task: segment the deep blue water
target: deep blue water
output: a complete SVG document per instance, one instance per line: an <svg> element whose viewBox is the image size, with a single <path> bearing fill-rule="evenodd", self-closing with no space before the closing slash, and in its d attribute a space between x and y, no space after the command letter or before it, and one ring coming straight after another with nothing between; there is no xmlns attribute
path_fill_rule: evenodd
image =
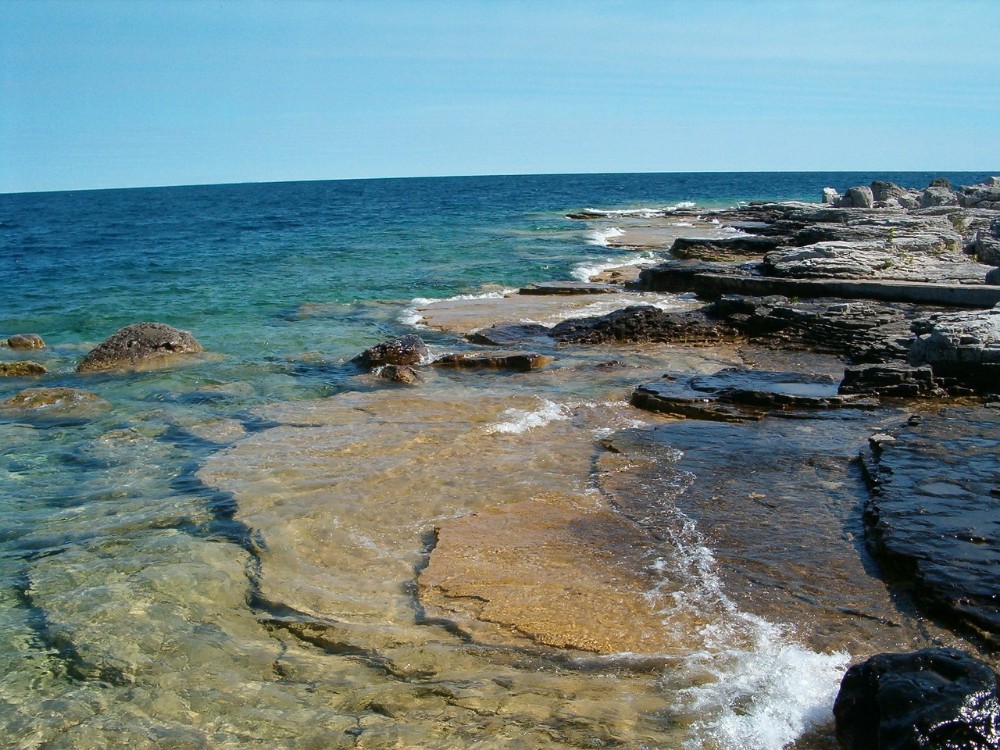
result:
<svg viewBox="0 0 1000 750"><path fill-rule="evenodd" d="M925 186L934 173L737 173L701 174L573 175L370 180L205 186L0 195L0 250L7 292L0 308L0 333L30 330L56 342L99 340L126 323L154 319L192 330L216 349L241 351L237 331L254 330L255 350L260 351L259 331L302 303L350 303L443 296L474 291L487 282L509 287L546 278L566 278L573 266L595 251L566 233L578 228L562 214L586 207L666 206L689 200L700 206L728 205L746 199L818 199L823 186L844 187L886 178L908 186ZM968 185L986 174L951 174L952 182ZM282 350L284 346L269 336L265 349Z"/></svg>

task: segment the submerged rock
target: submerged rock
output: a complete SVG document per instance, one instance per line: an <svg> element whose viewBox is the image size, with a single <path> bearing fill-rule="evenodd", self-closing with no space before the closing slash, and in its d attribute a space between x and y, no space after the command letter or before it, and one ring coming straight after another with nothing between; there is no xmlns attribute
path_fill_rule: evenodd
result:
<svg viewBox="0 0 1000 750"><path fill-rule="evenodd" d="M550 331L549 327L540 324L528 323L498 323L469 334L465 337L472 343L494 346L510 346L548 335Z"/></svg>
<svg viewBox="0 0 1000 750"><path fill-rule="evenodd" d="M91 392L78 389L62 387L46 387L26 389L5 400L0 403L0 413L7 412L36 411L55 411L62 412L84 410L99 410L110 408L108 402Z"/></svg>
<svg viewBox="0 0 1000 750"><path fill-rule="evenodd" d="M152 368L169 364L179 355L202 352L203 348L191 334L162 323L146 322L127 326L119 330L86 355L76 368L81 373L111 370Z"/></svg>
<svg viewBox="0 0 1000 750"><path fill-rule="evenodd" d="M13 349L28 350L41 349L47 347L42 337L36 334L19 334L7 338L4 343L9 347Z"/></svg>
<svg viewBox="0 0 1000 750"><path fill-rule="evenodd" d="M0 377L19 377L36 376L45 374L49 371L43 365L30 361L19 361L17 362L0 362Z"/></svg>
<svg viewBox="0 0 1000 750"><path fill-rule="evenodd" d="M528 352L464 352L446 355L434 361L434 365L468 369L487 369L510 370L524 372L542 368L553 362L554 358L536 353Z"/></svg>
<svg viewBox="0 0 1000 750"><path fill-rule="evenodd" d="M847 671L834 706L837 737L847 750L871 750L875 748L899 750L989 750L1000 747L1000 677L986 664L958 650L949 648L930 648L912 653L876 655Z"/></svg>
<svg viewBox="0 0 1000 750"><path fill-rule="evenodd" d="M412 367L405 365L398 365L393 364L383 366L377 370L378 377L391 382L409 385L415 385L421 383L422 379L418 372Z"/></svg>
<svg viewBox="0 0 1000 750"><path fill-rule="evenodd" d="M428 358L428 350L426 344L418 335L410 334L382 342L366 350L351 361L363 368L370 369L385 365L416 365Z"/></svg>

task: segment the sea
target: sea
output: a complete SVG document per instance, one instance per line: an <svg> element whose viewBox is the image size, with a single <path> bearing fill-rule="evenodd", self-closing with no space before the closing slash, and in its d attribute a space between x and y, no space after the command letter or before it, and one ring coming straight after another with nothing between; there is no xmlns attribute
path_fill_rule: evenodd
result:
<svg viewBox="0 0 1000 750"><path fill-rule="evenodd" d="M0 378L0 403L27 388L59 386L89 391L99 399L58 408L0 411L0 739L15 748L758 748L832 748L832 701L846 666L875 652L959 640L929 624L882 581L864 548L860 514L865 492L854 459L872 430L900 416L886 411L746 427L676 423L628 406L632 386L668 373L708 373L743 362L741 352L672 346L562 347L535 342L555 363L537 372L469 371L422 365L419 386L401 386L360 370L351 360L368 346L399 335L420 334L431 354L482 350L464 334L493 320L546 323L643 301L673 310L697 305L690 296L654 295L507 307L513 291L532 283L573 280L666 257L668 244L628 248L609 242L643 223L690 232L693 216L756 199L819 201L822 190L886 180L921 189L937 176L972 185L989 175L873 172L544 175L286 182L0 195L0 336L39 334L47 348L26 352L0 347L0 363L29 358L47 368L45 376ZM193 333L206 351L157 370L77 374L75 366L91 348L126 324L162 322Z"/></svg>

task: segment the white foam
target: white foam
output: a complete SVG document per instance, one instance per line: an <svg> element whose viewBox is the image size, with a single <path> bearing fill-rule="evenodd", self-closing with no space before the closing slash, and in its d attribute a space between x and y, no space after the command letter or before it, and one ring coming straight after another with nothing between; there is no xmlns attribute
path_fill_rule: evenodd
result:
<svg viewBox="0 0 1000 750"><path fill-rule="evenodd" d="M623 236L626 233L618 227L610 226L605 228L595 229L589 232L587 243L591 245L609 247L609 241L617 237Z"/></svg>
<svg viewBox="0 0 1000 750"><path fill-rule="evenodd" d="M658 512L673 517L671 541L677 555L659 561L654 567L663 577L665 587L674 588L678 579L687 584L668 595L670 603L663 611L667 627L672 616L684 617L683 613L710 614L709 623L700 630L702 648L685 659L695 686L679 690L677 710L698 718L691 726L691 737L683 746L689 750L713 747L722 750L781 750L807 730L830 721L833 702L850 656L845 653L824 654L809 650L795 641L793 629L742 611L726 594L716 570L716 560L692 520L671 505L664 504ZM695 477L685 472L665 472L661 481L680 488ZM676 492L664 492L664 496L676 496ZM662 597L662 592L653 592L653 597Z"/></svg>
<svg viewBox="0 0 1000 750"><path fill-rule="evenodd" d="M400 314L397 319L400 324L421 328L426 327L422 323L423 317L422 310L435 304L457 301L485 299L501 299L516 292L516 289L502 289L473 294L461 294L446 298L430 298L418 297L413 299L410 303Z"/></svg>
<svg viewBox="0 0 1000 750"><path fill-rule="evenodd" d="M661 207L640 207L628 209L604 209L586 208L582 213L596 218L615 217L656 218L666 216L680 210L693 209L697 205L690 201L682 201L671 206Z"/></svg>
<svg viewBox="0 0 1000 750"><path fill-rule="evenodd" d="M576 267L571 273L574 278L586 282L607 271L620 268L651 263L656 260L656 256L650 252L639 254L634 254L623 260L607 258L601 261L582 264Z"/></svg>
<svg viewBox="0 0 1000 750"><path fill-rule="evenodd" d="M485 433L520 434L532 429L544 426L554 421L570 419L569 407L541 398L541 407L535 410L528 411L511 408L504 412L507 421L500 422L489 425L484 428Z"/></svg>

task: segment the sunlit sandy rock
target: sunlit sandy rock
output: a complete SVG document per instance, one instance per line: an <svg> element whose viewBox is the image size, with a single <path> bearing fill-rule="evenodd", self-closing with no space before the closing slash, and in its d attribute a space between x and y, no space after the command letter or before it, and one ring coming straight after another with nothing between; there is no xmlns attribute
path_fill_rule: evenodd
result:
<svg viewBox="0 0 1000 750"><path fill-rule="evenodd" d="M655 543L641 528L591 501L569 497L543 497L447 521L438 528L436 545L427 568L420 575L421 603L444 616L453 617L476 636L503 641L513 632L550 646L605 653L626 652L655 655L677 650L680 643L663 624L664 599L652 593L659 581L648 566L655 558ZM484 621L500 626L490 633L472 620Z"/></svg>

